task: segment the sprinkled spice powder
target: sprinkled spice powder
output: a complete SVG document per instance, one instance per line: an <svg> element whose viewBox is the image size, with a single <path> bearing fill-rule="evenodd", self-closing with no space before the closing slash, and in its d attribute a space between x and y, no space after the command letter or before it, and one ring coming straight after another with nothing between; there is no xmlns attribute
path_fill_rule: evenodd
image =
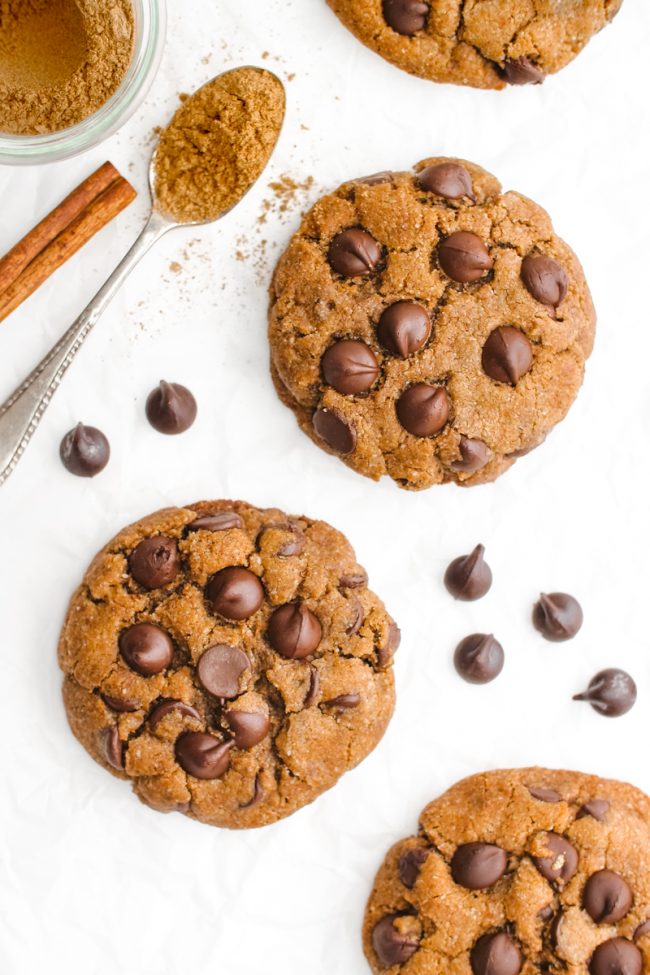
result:
<svg viewBox="0 0 650 975"><path fill-rule="evenodd" d="M191 96L186 96L167 129L161 135L155 162L155 194L159 209L180 223L202 222L216 219L236 204L261 174L276 143L284 119L285 97L283 85L273 73L260 69L248 67L233 70L217 77Z"/></svg>
<svg viewBox="0 0 650 975"><path fill-rule="evenodd" d="M10 134L33 135L59 131L80 122L98 110L117 90L132 60L134 41L134 15L131 0L0 0L0 130Z"/></svg>

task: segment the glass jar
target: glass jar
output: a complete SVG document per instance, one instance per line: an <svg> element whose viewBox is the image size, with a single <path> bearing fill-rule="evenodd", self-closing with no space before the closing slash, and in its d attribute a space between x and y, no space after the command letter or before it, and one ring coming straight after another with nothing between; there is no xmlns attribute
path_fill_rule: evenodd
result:
<svg viewBox="0 0 650 975"><path fill-rule="evenodd" d="M61 131L30 136L0 133L0 164L21 165L41 164L69 158L95 146L110 136L128 120L146 96L159 66L164 47L166 28L166 15L165 0L132 0L135 24L135 36L133 57L120 86L111 98L93 114L79 123Z"/></svg>

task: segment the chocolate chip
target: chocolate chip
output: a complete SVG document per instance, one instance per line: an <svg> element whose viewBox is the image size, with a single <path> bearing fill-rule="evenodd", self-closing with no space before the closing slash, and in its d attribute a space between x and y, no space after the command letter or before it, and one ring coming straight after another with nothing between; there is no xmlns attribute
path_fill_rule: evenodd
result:
<svg viewBox="0 0 650 975"><path fill-rule="evenodd" d="M564 913L560 911L555 915L549 928L549 940L554 950L559 950L561 946L561 931L564 920Z"/></svg>
<svg viewBox="0 0 650 975"><path fill-rule="evenodd" d="M541 875L557 888L565 886L576 873L578 866L578 853L568 840L554 832L547 832L544 847L550 851L551 855L547 857L533 857L534 862Z"/></svg>
<svg viewBox="0 0 650 975"><path fill-rule="evenodd" d="M334 271L345 277L365 276L371 273L381 261L382 255L382 249L376 240L367 232L360 228L349 228L337 234L330 243L328 254L328 262Z"/></svg>
<svg viewBox="0 0 650 975"><path fill-rule="evenodd" d="M422 0L382 0L382 12L387 25L401 35L412 36L419 31L426 28L430 10L429 3Z"/></svg>
<svg viewBox="0 0 650 975"><path fill-rule="evenodd" d="M240 694L239 681L242 674L250 668L250 661L243 651L237 648L225 645L215 645L204 652L198 662L197 673L200 682L204 689L217 698L232 699Z"/></svg>
<svg viewBox="0 0 650 975"><path fill-rule="evenodd" d="M303 551L306 543L305 535L298 529L291 528L292 533L292 537L281 546L277 552L277 556L282 558L300 555Z"/></svg>
<svg viewBox="0 0 650 975"><path fill-rule="evenodd" d="M409 889L413 889L420 874L422 866L429 857L430 851L424 847L415 847L402 855L399 860L398 865L398 870L400 879L403 885Z"/></svg>
<svg viewBox="0 0 650 975"><path fill-rule="evenodd" d="M458 847L451 860L451 871L454 882L470 890L480 890L493 886L503 875L507 868L507 856L504 850L495 845L478 842L472 842Z"/></svg>
<svg viewBox="0 0 650 975"><path fill-rule="evenodd" d="M62 440L60 446L60 458L65 468L72 474L82 477L93 477L102 471L107 465L110 458L110 448L109 441L99 429L78 423L76 427L69 431Z"/></svg>
<svg viewBox="0 0 650 975"><path fill-rule="evenodd" d="M417 950L419 945L419 941L414 932L398 929L394 924L400 920L400 915L387 915L376 924L372 933L372 944L381 964L387 967L403 964L410 959Z"/></svg>
<svg viewBox="0 0 650 975"><path fill-rule="evenodd" d="M501 673L504 663L504 652L502 646L492 635L480 634L472 634L461 641L456 648L454 656L454 664L459 675L469 683L478 684L485 684L491 682Z"/></svg>
<svg viewBox="0 0 650 975"><path fill-rule="evenodd" d="M264 790L261 784L261 772L258 772L255 779L254 790L252 798L247 803L240 804L239 809L249 809L254 807L262 801L265 795Z"/></svg>
<svg viewBox="0 0 650 975"><path fill-rule="evenodd" d="M119 732L117 725L114 725L104 732L103 741L103 746L104 756L109 765L120 772L124 769L124 746L120 739Z"/></svg>
<svg viewBox="0 0 650 975"><path fill-rule="evenodd" d="M511 85L541 84L545 79L546 75L544 71L540 68L528 57L523 56L518 58L506 60L503 67L503 73L506 81Z"/></svg>
<svg viewBox="0 0 650 975"><path fill-rule="evenodd" d="M155 731L157 727L164 718L173 713L177 713L184 717L189 717L199 722L202 720L200 715L196 709L182 701L175 699L167 699L156 705L151 712L148 718L148 724L151 731Z"/></svg>
<svg viewBox="0 0 650 975"><path fill-rule="evenodd" d="M533 610L533 623L536 629L548 640L555 642L562 642L573 638L579 631L583 623L583 614L581 606L575 598L565 593L541 594Z"/></svg>
<svg viewBox="0 0 650 975"><path fill-rule="evenodd" d="M472 601L483 598L492 586L492 573L490 568L484 560L485 547L479 543L474 549L471 554L457 558L451 562L445 573L444 584L451 595L456 599L463 601Z"/></svg>
<svg viewBox="0 0 650 975"><path fill-rule="evenodd" d="M224 511L213 514L209 514L198 517L187 526L187 531L192 532L201 530L209 532L218 532L233 529L241 529L245 526L242 519L235 511Z"/></svg>
<svg viewBox="0 0 650 975"><path fill-rule="evenodd" d="M444 198L454 200L466 197L475 202L471 176L467 169L458 163L439 163L428 166L417 174L417 181L421 189L431 192Z"/></svg>
<svg viewBox="0 0 650 975"><path fill-rule="evenodd" d="M180 569L180 562L177 544L175 540L166 536L160 535L146 538L134 549L129 558L129 567L131 574L137 583L147 590L151 590L167 586L174 580Z"/></svg>
<svg viewBox="0 0 650 975"><path fill-rule="evenodd" d="M404 391L397 402L396 409L399 422L405 430L415 436L422 437L430 437L440 432L448 421L450 413L450 402L446 389L441 386L434 386L427 383L418 383L411 386Z"/></svg>
<svg viewBox="0 0 650 975"><path fill-rule="evenodd" d="M379 320L377 328L377 336L382 346L391 354L405 359L423 347L426 343L431 333L432 327L430 315L425 308L413 301L401 301L393 304L384 310Z"/></svg>
<svg viewBox="0 0 650 975"><path fill-rule="evenodd" d="M364 619L364 611L362 605L358 599L351 600L353 615L345 631L347 636L352 636L358 633Z"/></svg>
<svg viewBox="0 0 650 975"><path fill-rule="evenodd" d="M573 697L574 701L586 701L597 711L602 715L611 717L620 716L628 712L636 702L637 692L636 684L630 675L620 669L611 668L600 671L592 678L586 691Z"/></svg>
<svg viewBox="0 0 650 975"><path fill-rule="evenodd" d="M257 575L244 567L229 567L221 570L212 577L206 589L206 595L214 613L230 620L240 621L249 618L258 611L264 600L264 589Z"/></svg>
<svg viewBox="0 0 650 975"><path fill-rule="evenodd" d="M566 296L568 289L568 277L564 268L552 258L541 254L530 254L524 258L521 268L521 277L524 285L533 298L554 311Z"/></svg>
<svg viewBox="0 0 650 975"><path fill-rule="evenodd" d="M533 798L546 803L557 803L562 801L562 797L559 793L552 789L528 786L528 792Z"/></svg>
<svg viewBox="0 0 650 975"><path fill-rule="evenodd" d="M236 747L245 750L252 748L266 737L269 731L270 723L268 716L261 712L248 712L237 710L230 710L224 716L233 735Z"/></svg>
<svg viewBox="0 0 650 975"><path fill-rule="evenodd" d="M618 937L604 942L597 947L593 954L589 964L590 975L641 975L643 968L643 957L640 951L633 943L626 939Z"/></svg>
<svg viewBox="0 0 650 975"><path fill-rule="evenodd" d="M633 903L633 896L629 886L623 878L613 871L605 869L597 872L590 876L583 891L583 907L594 921L598 924L616 924L624 918L631 908Z"/></svg>
<svg viewBox="0 0 650 975"><path fill-rule="evenodd" d="M168 633L157 625L149 623L140 623L132 626L121 633L118 643L121 656L130 667L143 676L151 676L162 672L172 663L174 652L174 645Z"/></svg>
<svg viewBox="0 0 650 975"><path fill-rule="evenodd" d="M327 349L321 361L321 365L325 382L330 386L345 395L353 395L370 390L377 378L379 371L377 360L371 349L362 341L344 339L338 341Z"/></svg>
<svg viewBox="0 0 650 975"><path fill-rule="evenodd" d="M485 373L494 381L514 386L531 368L533 361L533 352L531 344L527 337L518 329L511 326L502 326L495 329L488 338L483 348L482 357L482 366Z"/></svg>
<svg viewBox="0 0 650 975"><path fill-rule="evenodd" d="M334 411L324 408L320 408L314 414L312 420L315 433L335 452L344 455L348 454L354 451L357 439L356 432L350 422Z"/></svg>
<svg viewBox="0 0 650 975"><path fill-rule="evenodd" d="M289 659L301 659L316 651L322 637L322 629L319 619L302 603L295 603L283 605L274 611L269 621L267 634L271 646L279 653Z"/></svg>
<svg viewBox="0 0 650 975"><path fill-rule="evenodd" d="M455 472L472 474L482 469L488 462L490 458L490 451L486 444L480 439L461 436L459 444L460 458L449 465Z"/></svg>
<svg viewBox="0 0 650 975"><path fill-rule="evenodd" d="M366 573L363 569L356 572L354 571L343 574L339 579L339 587L347 589L355 589L367 586L368 582L368 577Z"/></svg>
<svg viewBox="0 0 650 975"><path fill-rule="evenodd" d="M377 657L380 668L386 668L391 662L395 653L399 647L401 642L401 633L399 628L395 622L391 621L389 625L386 639L383 645L377 648Z"/></svg>
<svg viewBox="0 0 650 975"><path fill-rule="evenodd" d="M438 258L440 266L445 273L453 280L460 283L470 283L478 281L486 272L492 269L493 261L483 241L473 233L462 231L457 231L441 241L438 247Z"/></svg>
<svg viewBox="0 0 650 975"><path fill-rule="evenodd" d="M310 672L310 682L308 690L303 703L303 708L309 708L314 704L320 691L320 679L318 671L313 664L309 664Z"/></svg>
<svg viewBox="0 0 650 975"><path fill-rule="evenodd" d="M392 182L395 174L390 171L381 171L370 175L358 178L353 182L370 186L383 184Z"/></svg>
<svg viewBox="0 0 650 975"><path fill-rule="evenodd" d="M361 696L357 693L351 693L349 694L341 695L330 700L323 702L322 706L328 708L346 710L351 710L357 708L361 701Z"/></svg>
<svg viewBox="0 0 650 975"><path fill-rule="evenodd" d="M650 934L650 920L646 920L646 921L640 924L635 930L633 936L634 942L645 936Z"/></svg>
<svg viewBox="0 0 650 975"><path fill-rule="evenodd" d="M109 709L121 713L132 713L140 709L140 704L135 701L118 699L104 694L99 695Z"/></svg>
<svg viewBox="0 0 650 975"><path fill-rule="evenodd" d="M543 921L546 922L553 918L554 914L553 908L550 906L546 906L538 912L538 918Z"/></svg>
<svg viewBox="0 0 650 975"><path fill-rule="evenodd" d="M518 975L523 965L523 957L518 947L506 932L501 932L485 935L478 940L472 949L470 959L472 971L475 975Z"/></svg>
<svg viewBox="0 0 650 975"><path fill-rule="evenodd" d="M148 396L145 409L147 418L152 427L162 434L173 435L182 433L191 427L196 418L197 412L196 400L190 391L182 385L161 380L159 384Z"/></svg>
<svg viewBox="0 0 650 975"><path fill-rule="evenodd" d="M594 799L584 804L578 812L576 818L579 819L589 816L600 822L602 822L610 807L610 803L606 800L598 799Z"/></svg>
<svg viewBox="0 0 650 975"><path fill-rule="evenodd" d="M196 778L207 780L217 779L224 775L230 765L230 751L234 746L234 741L225 742L207 733L201 732L186 732L177 739L175 747L176 760L184 771Z"/></svg>

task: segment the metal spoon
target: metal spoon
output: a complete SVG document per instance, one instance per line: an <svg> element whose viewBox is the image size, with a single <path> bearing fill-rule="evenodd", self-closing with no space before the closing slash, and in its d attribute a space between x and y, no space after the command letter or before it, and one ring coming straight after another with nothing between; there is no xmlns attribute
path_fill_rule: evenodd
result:
<svg viewBox="0 0 650 975"><path fill-rule="evenodd" d="M0 486L6 481L16 467L38 426L53 396L79 350L104 311L133 269L160 238L170 231L182 227L198 227L214 222L213 220L182 223L174 221L159 208L155 192L155 177L156 149L152 157L149 172L149 185L152 203L152 208L145 227L123 259L87 307L37 366L0 407ZM259 178L260 173L243 192L231 209L238 204ZM219 219L231 210L226 210L215 219Z"/></svg>

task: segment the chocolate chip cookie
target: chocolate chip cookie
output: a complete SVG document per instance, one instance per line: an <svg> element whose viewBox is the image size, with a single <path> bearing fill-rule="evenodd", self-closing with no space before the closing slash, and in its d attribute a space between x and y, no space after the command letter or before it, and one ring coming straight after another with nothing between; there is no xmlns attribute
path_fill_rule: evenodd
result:
<svg viewBox="0 0 650 975"><path fill-rule="evenodd" d="M419 489L449 481L469 485L494 480L520 457L538 445L567 412L581 385L585 361L592 349L596 316L581 266L570 248L554 234L550 218L539 206L515 192L503 192L497 180L478 166L461 160L437 158L421 161L412 172L384 173L348 182L315 204L277 265L271 290L270 322L271 370L279 394L315 442L373 480L387 474L404 488Z"/></svg>
<svg viewBox="0 0 650 975"><path fill-rule="evenodd" d="M288 516L277 510L260 510L242 502L219 501L162 510L121 531L94 559L71 603L59 644L59 661L64 674L64 702L73 732L96 761L119 777L130 780L140 800L160 811L179 811L205 823L232 828L258 827L280 819L315 799L364 758L380 740L392 715L394 700L392 657L399 643L399 630L376 595L368 589L367 577L345 537L324 522Z"/></svg>
<svg viewBox="0 0 650 975"><path fill-rule="evenodd" d="M423 810L418 835L395 844L379 872L367 909L364 927L365 950L373 972L410 975L531 975L536 972L602 975L639 975L650 970L650 800L632 786L579 773L532 769L490 772L461 781Z"/></svg>
<svg viewBox="0 0 650 975"><path fill-rule="evenodd" d="M403 70L430 80L487 89L500 89L508 85L538 84L570 62L595 34L611 21L621 6L623 0L327 0L340 19L365 45Z"/></svg>

